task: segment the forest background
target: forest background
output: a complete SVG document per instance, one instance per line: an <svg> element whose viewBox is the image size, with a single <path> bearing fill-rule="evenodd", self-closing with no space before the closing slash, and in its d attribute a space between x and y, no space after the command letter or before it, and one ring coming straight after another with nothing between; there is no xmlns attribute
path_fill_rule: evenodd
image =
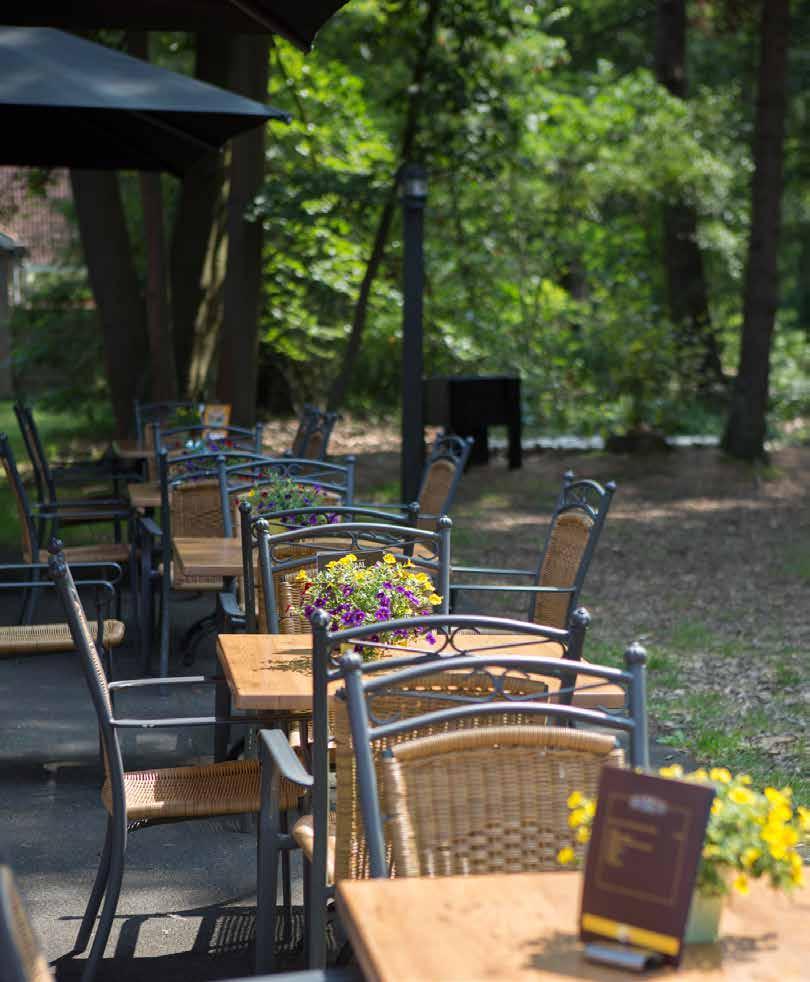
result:
<svg viewBox="0 0 810 982"><path fill-rule="evenodd" d="M130 425L132 398L216 397L233 403L237 421L291 412L305 400L386 418L397 411L400 372L402 251L397 173L406 161L427 167L425 342L426 374L518 372L523 379L524 421L537 431L588 434L640 430L718 434L737 457L756 457L772 435L803 440L810 410L810 9L788 0L583 0L577 4L530 0L351 0L322 31L307 57L280 39L104 32L94 38L289 110L294 122L237 138L228 154L204 162L183 178L73 172L71 217L80 232L59 273L41 277L15 316L15 366L20 380L48 368L47 401L115 420L119 432ZM31 193L47 187L48 175L34 172Z"/></svg>

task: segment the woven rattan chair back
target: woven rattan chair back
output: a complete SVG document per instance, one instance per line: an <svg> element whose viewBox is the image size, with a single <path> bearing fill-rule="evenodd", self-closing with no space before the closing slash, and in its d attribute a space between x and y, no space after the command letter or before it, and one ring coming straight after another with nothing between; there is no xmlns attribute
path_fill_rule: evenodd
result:
<svg viewBox="0 0 810 982"><path fill-rule="evenodd" d="M302 605L303 584L296 579L298 571L305 569L314 574L317 568L316 562L304 563L294 572L290 571L274 573L273 578L278 616L279 633L283 634L310 633L310 625L307 618L295 612ZM264 595L264 580L260 577L256 584L256 604L258 633L271 633L267 617L267 608Z"/></svg>
<svg viewBox="0 0 810 982"><path fill-rule="evenodd" d="M4 865L0 865L0 978L5 982L54 982L46 957L24 908L10 869Z"/></svg>
<svg viewBox="0 0 810 982"><path fill-rule="evenodd" d="M435 439L424 470L418 498L420 517L417 522L417 527L426 528L435 528L438 516L450 513L459 482L466 466L473 443L472 438L464 439L450 434L440 433Z"/></svg>
<svg viewBox="0 0 810 982"><path fill-rule="evenodd" d="M15 458L7 435L3 433L0 437L0 458L14 501L20 523L22 556L25 562L33 562L37 558L39 546L37 539L37 531L29 499L17 468Z"/></svg>
<svg viewBox="0 0 810 982"><path fill-rule="evenodd" d="M564 476L562 488L552 514L548 533L538 566L535 581L536 586L551 587L563 591L559 593L537 593L532 595L528 617L536 623L565 629L572 613L579 603L580 594L615 491L615 485L612 481L603 486L592 480L575 480L573 473L569 471Z"/></svg>
<svg viewBox="0 0 810 982"><path fill-rule="evenodd" d="M170 489L171 518L173 535L180 537L220 537L225 534L223 518L220 483L217 479L202 479L185 483L179 482Z"/></svg>
<svg viewBox="0 0 810 982"><path fill-rule="evenodd" d="M336 827L335 878L366 878L369 874L369 857L363 832L361 808L357 792L357 769L347 710L344 702L336 702L334 718L334 734L336 773ZM441 672L426 682L418 680L411 686L405 686L395 695L381 697L375 704L375 710L382 715L404 719L451 707L461 698L480 698L486 695L490 687L474 676L462 676ZM483 717L477 720L446 720L438 724L431 723L410 733L409 737L440 734L470 727L483 727L521 725L532 726L532 720L517 713L510 717ZM516 677L504 680L504 692L514 700L523 696L537 696L547 691L547 685L542 681ZM395 736L374 741L372 751L379 784L384 753L406 738Z"/></svg>
<svg viewBox="0 0 810 982"><path fill-rule="evenodd" d="M398 743L380 763L387 834L391 839L397 876L433 876L546 871L558 869L557 852L572 844L580 857L585 845L578 844L569 827L567 799L574 789L595 798L601 769L605 764L622 765L625 757L610 735L554 726L495 726L488 728L464 728Z"/></svg>

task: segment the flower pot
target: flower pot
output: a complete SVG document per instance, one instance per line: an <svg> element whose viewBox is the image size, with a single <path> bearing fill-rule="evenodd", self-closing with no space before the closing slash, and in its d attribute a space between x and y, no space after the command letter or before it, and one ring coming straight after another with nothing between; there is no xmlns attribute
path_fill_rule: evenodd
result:
<svg viewBox="0 0 810 982"><path fill-rule="evenodd" d="M684 940L685 944L698 944L713 943L718 940L719 926L724 900L724 895L705 895L696 890L693 893L686 927Z"/></svg>

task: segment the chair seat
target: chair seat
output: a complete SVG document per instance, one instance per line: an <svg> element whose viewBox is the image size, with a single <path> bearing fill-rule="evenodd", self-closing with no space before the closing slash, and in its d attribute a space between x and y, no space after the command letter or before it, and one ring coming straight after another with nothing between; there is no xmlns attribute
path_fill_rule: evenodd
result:
<svg viewBox="0 0 810 982"><path fill-rule="evenodd" d="M258 812L260 803L260 772L258 760L241 760L216 764L126 772L124 776L127 819L131 821L198 818ZM281 780L281 806L284 811L295 807L304 791L300 786ZM109 779L105 779L101 794L102 801L107 811L112 812L112 801Z"/></svg>
<svg viewBox="0 0 810 982"><path fill-rule="evenodd" d="M312 860L314 848L314 817L310 815L304 815L296 822L292 830L292 836L296 843L301 849L304 856L308 861ZM330 811L329 818L329 828L327 844L326 871L327 885L333 885L335 881L336 827L336 817L334 812Z"/></svg>
<svg viewBox="0 0 810 982"><path fill-rule="evenodd" d="M125 543L98 543L93 545L69 546L62 551L68 563L79 562L100 562L128 563L130 555L130 546ZM39 562L47 563L50 557L49 551L42 549L39 553Z"/></svg>
<svg viewBox="0 0 810 982"><path fill-rule="evenodd" d="M0 655L17 655L30 653L63 652L76 650L67 624L6 626L0 627ZM103 638L105 645L111 648L118 647L123 641L125 634L125 626L123 622L115 620L105 620ZM94 641L97 637L97 622L91 622L89 626Z"/></svg>

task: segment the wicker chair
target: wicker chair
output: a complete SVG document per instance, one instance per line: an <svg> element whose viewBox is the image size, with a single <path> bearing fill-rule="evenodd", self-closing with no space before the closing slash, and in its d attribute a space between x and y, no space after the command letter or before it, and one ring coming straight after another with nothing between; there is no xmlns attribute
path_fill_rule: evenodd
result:
<svg viewBox="0 0 810 982"><path fill-rule="evenodd" d="M50 971L46 957L25 910L15 884L13 874L8 866L0 865L0 978L5 982L53 982L53 976Z"/></svg>
<svg viewBox="0 0 810 982"><path fill-rule="evenodd" d="M73 564L81 578L77 583L77 587L93 589L99 613L97 621L90 623L91 634L98 647L103 651L108 674L112 675L111 651L123 644L125 628L123 621L111 619L107 616L116 594L115 586L121 579L121 568L113 564ZM75 647L67 623L39 624L0 625L0 658L73 651ZM32 567L26 563L0 566L0 574L17 575L12 581L0 581L0 591L27 592L51 590L54 584L49 580L18 581L17 577L29 575ZM47 571L46 564L37 564L37 572Z"/></svg>
<svg viewBox="0 0 810 982"><path fill-rule="evenodd" d="M331 435L338 418L338 414L333 412L322 412L314 406L306 404L303 409L293 441L289 455L295 458L323 461L327 454L328 446Z"/></svg>
<svg viewBox="0 0 810 982"><path fill-rule="evenodd" d="M105 779L100 796L108 816L107 833L98 871L73 952L83 952L89 941L98 910L104 900L101 916L81 982L93 980L108 938L121 887L127 835L132 829L163 822L259 812L262 776L257 761L251 760L130 772L124 770L118 736L120 729L228 724L235 721L214 716L210 717L133 720L114 717L111 695L118 691L154 685L172 687L182 684L225 686L225 680L200 677L132 680L108 684L69 568L57 542L51 548L50 571L62 601L70 630L81 659L99 724ZM284 781L278 784L280 809L296 806L301 793L298 787ZM259 865L262 872L267 861L260 828ZM259 883L267 882L263 873Z"/></svg>
<svg viewBox="0 0 810 982"><path fill-rule="evenodd" d="M583 612L569 632L509 620L445 615L391 622L392 626L433 630L439 639L431 655L419 650L398 649L395 658L360 664L360 672L370 677L407 667L418 675L433 665L437 685L418 683L406 690L388 692L396 701L387 706L375 702L374 717L390 715L399 720L421 713L426 734L437 730L425 708L444 709L449 715L437 729L454 728L453 713L466 716L470 706L481 706L488 685L507 697L493 702L470 725L503 725L507 722L525 723L524 712L563 719L583 717L632 734L633 760L645 761L646 725L640 708L644 702L643 676L579 663L587 617ZM325 905L333 890L332 876L361 875L368 868L362 841L357 835L358 808L344 755L350 745L338 703L335 713L334 738L337 767L337 814L331 818L328 799L328 684L346 674L337 657L342 644L361 643L368 635L386 629L377 624L329 635L327 616L313 614L313 742L311 775L294 777L289 756L278 741L261 740L263 768L302 782L312 793L313 813L296 824L292 835L309 861L310 968L322 966L325 955ZM575 710L568 704L578 692L609 680L626 688L634 713L633 717ZM525 635L525 645L552 645L553 658L522 657L514 652L519 645L512 645L505 656L497 642L487 651L480 638L466 651L464 633L483 631ZM531 674L558 680L553 697ZM481 670L504 666L512 672L507 679ZM465 669L469 677L466 681L459 669Z"/></svg>
<svg viewBox="0 0 810 982"><path fill-rule="evenodd" d="M624 763L615 738L603 730L628 733L631 766L648 766L644 668L647 654L636 644L627 648L625 672L581 663L572 685L574 692L596 681L611 681L627 688L625 715L576 707L555 695L513 697L505 683L515 677L553 677L565 688L572 682L564 660L504 653L499 645L466 651L457 631L451 655L382 672L352 651L339 659L339 672L347 686L337 696L348 705L356 768L357 787L372 876L390 875L377 780L381 771L395 875L449 875L553 869L558 848L570 844L566 799L573 790L595 793L602 765ZM430 691L438 678L478 681L479 691L455 695L451 705L442 707L440 699L405 716L391 700L419 684ZM511 622L511 634L544 630L532 625ZM479 629L488 627L488 619L469 618ZM575 722L591 729L570 729Z"/></svg>
<svg viewBox="0 0 810 982"><path fill-rule="evenodd" d="M460 480L464 472L474 442L471 437L463 438L447 433L441 433L436 436L423 471L417 502L418 510L417 528L435 528L438 516L450 514ZM397 509L404 518L414 506L402 503L394 505L382 504L375 506L384 509Z"/></svg>
<svg viewBox="0 0 810 982"><path fill-rule="evenodd" d="M452 567L451 601L453 609L457 609L459 595L468 592L490 594L529 593L528 620L563 629L578 604L581 591L616 488L612 481L603 486L592 480L575 480L571 471L564 475L562 488L553 511L547 536L536 570L504 569L481 567ZM492 577L529 578L535 581L529 585L508 585L460 582L455 577L470 575Z"/></svg>
<svg viewBox="0 0 810 982"><path fill-rule="evenodd" d="M129 509L96 511L90 508L79 508L56 506L41 508L32 507L20 476L7 434L0 433L0 461L4 469L19 517L22 541L21 546L22 558L30 568L30 578L33 582L39 578L39 564L48 561L48 551L41 547L39 532L42 520L52 528L58 527L59 523L72 519L82 522L101 516L108 522L114 517L122 521L128 521L130 516ZM131 575L134 563L134 552L127 543L113 542L74 546L68 547L67 556L71 561L93 564L116 564L126 566ZM30 590L25 599L23 623L29 624L32 618L36 594Z"/></svg>

